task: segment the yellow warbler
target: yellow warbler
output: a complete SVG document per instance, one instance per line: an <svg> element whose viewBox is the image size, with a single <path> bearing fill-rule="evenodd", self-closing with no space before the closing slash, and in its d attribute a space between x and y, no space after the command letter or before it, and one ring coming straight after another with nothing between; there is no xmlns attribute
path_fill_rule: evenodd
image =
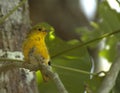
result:
<svg viewBox="0 0 120 93"><path fill-rule="evenodd" d="M47 47L46 46L45 42L45 38L48 32L49 31L53 30L53 27L46 23L42 23L35 25L30 31L27 35L25 41L23 43L23 51L24 57L26 61L26 62L30 62L31 52L33 57L34 56L40 55L40 61L41 59L43 63L44 62L46 65L50 65L50 58ZM41 75L42 73L43 79L44 81L48 81L49 79L49 77L45 74L43 70L41 70ZM36 64L36 62L32 62L31 64Z"/></svg>

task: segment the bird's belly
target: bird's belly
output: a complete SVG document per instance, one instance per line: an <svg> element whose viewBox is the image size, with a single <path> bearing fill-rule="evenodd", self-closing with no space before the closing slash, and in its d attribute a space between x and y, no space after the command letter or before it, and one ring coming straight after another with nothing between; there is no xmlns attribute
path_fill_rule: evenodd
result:
<svg viewBox="0 0 120 93"><path fill-rule="evenodd" d="M36 41L35 42L31 41L33 42L26 42L23 47L23 53L25 57L25 60L29 60L29 56L31 52L31 51L34 53L31 55L37 56L38 55L42 57L45 61L45 63L49 61L50 58L49 55L47 48L44 42L40 41L42 42L38 41L40 42ZM33 49L34 50L32 50L32 49Z"/></svg>

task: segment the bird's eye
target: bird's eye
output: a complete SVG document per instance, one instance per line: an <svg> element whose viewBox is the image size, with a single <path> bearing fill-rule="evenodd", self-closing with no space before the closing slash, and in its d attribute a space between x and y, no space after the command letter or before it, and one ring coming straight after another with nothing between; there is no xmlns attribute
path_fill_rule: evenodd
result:
<svg viewBox="0 0 120 93"><path fill-rule="evenodd" d="M50 60L48 63L49 67L51 64Z"/></svg>
<svg viewBox="0 0 120 93"><path fill-rule="evenodd" d="M40 28L38 28L38 31L42 31L42 29Z"/></svg>

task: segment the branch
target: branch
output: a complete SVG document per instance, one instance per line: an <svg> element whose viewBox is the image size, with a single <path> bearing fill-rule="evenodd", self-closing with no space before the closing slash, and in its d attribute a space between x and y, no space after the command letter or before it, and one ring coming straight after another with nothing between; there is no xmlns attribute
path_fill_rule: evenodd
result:
<svg viewBox="0 0 120 93"><path fill-rule="evenodd" d="M88 71L80 70L80 69L75 69L76 68L66 67L66 66L55 65L55 64L52 64L53 67L60 68L60 69L65 69L65 70L74 71L74 72L78 72L78 73L86 74L86 75L94 75L95 76L99 75L101 72L98 73L91 73L86 71ZM102 72L103 72L103 71Z"/></svg>
<svg viewBox="0 0 120 93"><path fill-rule="evenodd" d="M45 73L47 75L53 80L57 87L59 91L59 93L68 93L60 79L57 73L53 72L53 71L49 65L46 65L43 61L42 63L40 57L41 59L41 55L35 55L30 57L31 59L29 60L35 60L33 61L38 63L39 61L39 65L40 69L38 70L43 70Z"/></svg>
<svg viewBox="0 0 120 93"><path fill-rule="evenodd" d="M11 69L14 69L14 68L25 68L25 69L29 69L30 71L36 71L40 69L38 65L28 64L27 62L26 63L24 61L21 61L21 60L14 60L14 59L12 60L12 59L3 59L4 58L0 59L0 63L1 65L0 65L0 73L5 72ZM24 63L23 62L24 62Z"/></svg>
<svg viewBox="0 0 120 93"><path fill-rule="evenodd" d="M6 59L7 60L3 59L0 59L0 63L2 63L2 66L0 68L0 73L4 71L6 71L10 69L18 68L22 68L29 69L31 71L37 71L42 69L43 70L44 70L47 75L53 80L57 87L59 91L59 93L68 93L60 79L57 73L53 72L50 67L50 66L45 65L42 61L41 63L41 60L39 60L39 57L34 57L34 61L37 62L39 61L40 65L39 63L39 65L37 64L32 65L34 64L28 64L28 62L25 62L20 60L16 60Z"/></svg>
<svg viewBox="0 0 120 93"><path fill-rule="evenodd" d="M57 73L53 72L49 67L44 64L39 64L42 66L42 70L46 71L46 74L53 80L57 87L60 93L68 93L60 79Z"/></svg>
<svg viewBox="0 0 120 93"><path fill-rule="evenodd" d="M120 43L118 46L118 50L119 54L118 52L118 57L116 61L116 62L113 63L109 71L106 75L106 76L103 81L100 87L101 88L99 88L97 93L109 93L114 86L115 84L115 82L119 73L120 69Z"/></svg>

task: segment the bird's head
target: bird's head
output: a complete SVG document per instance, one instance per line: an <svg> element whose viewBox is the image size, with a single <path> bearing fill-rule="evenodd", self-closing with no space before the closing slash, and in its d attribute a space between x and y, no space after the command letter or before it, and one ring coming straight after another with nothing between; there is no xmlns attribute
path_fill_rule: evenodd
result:
<svg viewBox="0 0 120 93"><path fill-rule="evenodd" d="M55 29L50 25L44 22L42 23L40 23L34 26L32 26L34 27L30 30L29 35L33 34L31 35L39 35L45 37L47 33Z"/></svg>

